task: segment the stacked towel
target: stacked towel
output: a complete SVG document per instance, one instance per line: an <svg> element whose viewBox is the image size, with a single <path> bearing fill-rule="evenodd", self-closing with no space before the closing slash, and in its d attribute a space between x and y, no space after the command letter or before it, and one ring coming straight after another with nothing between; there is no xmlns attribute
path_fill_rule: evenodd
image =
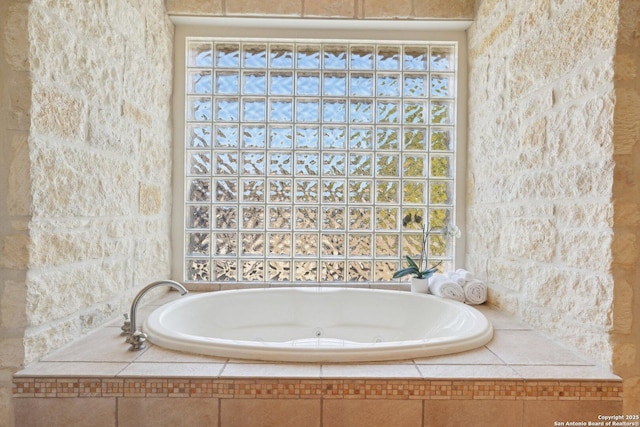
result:
<svg viewBox="0 0 640 427"><path fill-rule="evenodd" d="M485 283L475 279L467 282L463 286L464 294L465 298L465 302L469 304L477 305L481 304L485 302L487 298L487 287Z"/></svg>
<svg viewBox="0 0 640 427"><path fill-rule="evenodd" d="M455 300L461 302L465 302L464 292L463 288L458 284L450 279L447 275L443 274L433 275L429 280L429 289L432 294L438 296Z"/></svg>

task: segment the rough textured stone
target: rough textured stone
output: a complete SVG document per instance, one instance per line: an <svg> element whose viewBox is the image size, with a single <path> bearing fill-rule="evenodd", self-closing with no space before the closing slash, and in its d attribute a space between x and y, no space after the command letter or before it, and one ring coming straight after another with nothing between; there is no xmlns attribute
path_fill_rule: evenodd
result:
<svg viewBox="0 0 640 427"><path fill-rule="evenodd" d="M356 4L358 0L326 0L322 1L312 0L304 0L304 16L312 17L333 18L355 18Z"/></svg>
<svg viewBox="0 0 640 427"><path fill-rule="evenodd" d="M178 15L219 15L223 13L223 0L166 0L167 13Z"/></svg>
<svg viewBox="0 0 640 427"><path fill-rule="evenodd" d="M226 15L245 15L250 16L254 15L279 16L302 16L302 0L236 0L226 2Z"/></svg>
<svg viewBox="0 0 640 427"><path fill-rule="evenodd" d="M472 19L474 14L474 7L475 1L471 0L413 0L413 15L417 18L440 18L463 19Z"/></svg>
<svg viewBox="0 0 640 427"><path fill-rule="evenodd" d="M364 0L364 14L366 18L406 18L411 16L412 12L412 0L397 0L393 2L389 2L385 0Z"/></svg>

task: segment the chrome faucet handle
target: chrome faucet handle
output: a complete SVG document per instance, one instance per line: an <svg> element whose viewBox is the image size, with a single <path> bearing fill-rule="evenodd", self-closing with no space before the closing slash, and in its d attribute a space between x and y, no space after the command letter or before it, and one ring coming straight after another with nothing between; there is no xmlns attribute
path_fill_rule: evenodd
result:
<svg viewBox="0 0 640 427"><path fill-rule="evenodd" d="M145 343L147 339L147 334L143 332L139 331L135 331L134 333L130 335L128 342L132 343L129 349L131 351L137 351L146 348L146 344Z"/></svg>
<svg viewBox="0 0 640 427"><path fill-rule="evenodd" d="M123 325L121 327L121 331L120 335L123 336L129 335L131 332L131 323L129 319L128 313L124 313L123 315L125 320L124 321Z"/></svg>

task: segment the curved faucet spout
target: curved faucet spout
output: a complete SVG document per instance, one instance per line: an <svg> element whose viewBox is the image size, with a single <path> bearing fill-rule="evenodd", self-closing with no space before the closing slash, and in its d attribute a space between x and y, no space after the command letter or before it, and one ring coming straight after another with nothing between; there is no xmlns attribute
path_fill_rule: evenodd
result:
<svg viewBox="0 0 640 427"><path fill-rule="evenodd" d="M136 323L136 317L137 307L142 297L148 292L156 287L164 285L169 286L179 291L181 295L187 294L188 290L178 282L170 280L161 280L152 283L144 287L135 297L132 303L129 316L129 323L128 330L129 332L127 336L126 342L131 344L129 350L133 351L145 348L146 334L137 330Z"/></svg>

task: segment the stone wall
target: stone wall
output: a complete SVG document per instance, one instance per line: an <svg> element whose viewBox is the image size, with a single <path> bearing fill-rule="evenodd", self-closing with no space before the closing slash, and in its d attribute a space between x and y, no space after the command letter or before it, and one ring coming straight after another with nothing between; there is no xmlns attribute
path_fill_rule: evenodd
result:
<svg viewBox="0 0 640 427"><path fill-rule="evenodd" d="M479 1L475 21L469 31L470 97L467 215L467 266L490 283L490 302L602 362L625 378L625 397L638 390L639 363L637 352L640 328L632 322L640 317L640 297L633 291L639 285L640 225L640 155L637 143L640 134L638 76L638 2L622 0L594 0L510 2L501 0ZM628 398L624 405L640 407Z"/></svg>

